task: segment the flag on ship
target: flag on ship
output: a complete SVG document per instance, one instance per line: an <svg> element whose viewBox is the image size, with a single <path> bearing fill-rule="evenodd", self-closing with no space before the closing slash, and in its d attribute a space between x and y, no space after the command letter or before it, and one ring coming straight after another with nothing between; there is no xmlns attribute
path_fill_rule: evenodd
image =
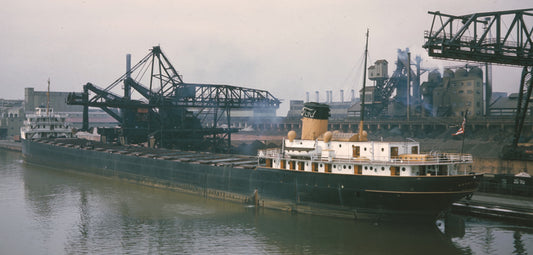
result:
<svg viewBox="0 0 533 255"><path fill-rule="evenodd" d="M459 129L456 133L452 134L453 135L455 136L456 135L464 134L464 130L466 122L466 113L463 120L463 121L460 128Z"/></svg>

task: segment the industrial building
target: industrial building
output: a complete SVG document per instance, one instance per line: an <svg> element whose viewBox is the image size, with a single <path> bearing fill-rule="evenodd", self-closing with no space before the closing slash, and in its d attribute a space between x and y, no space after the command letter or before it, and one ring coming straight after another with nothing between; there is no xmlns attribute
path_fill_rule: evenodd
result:
<svg viewBox="0 0 533 255"><path fill-rule="evenodd" d="M372 119L389 119L406 118L408 109L410 117L414 119L437 117L462 117L466 111L470 118L484 118L492 116L511 117L516 114L517 94L511 94L508 98L506 93L492 92L491 72L490 65L473 65L469 64L445 67L443 73L435 69L431 71L420 66L421 59L417 56L413 64L407 59L410 55L408 50L398 50L397 66L392 76L388 74L388 60L378 60L368 68L368 79L374 82L373 86L366 86L365 91L365 108L370 108L365 115ZM333 102L332 90L326 90L326 100L320 100L319 91L316 91L316 102L327 103L331 108L331 120L356 119L360 118L362 92L362 88L359 92L359 98L354 97L353 89L351 101L344 101L344 94L341 89L340 94L341 101ZM290 108L287 116L288 120L300 118L300 113L305 100L290 100ZM427 81L421 82L420 76L427 71ZM414 66L415 70L408 71L407 66ZM306 102L310 101L309 91L306 95Z"/></svg>
<svg viewBox="0 0 533 255"><path fill-rule="evenodd" d="M54 112L59 113L78 112L82 112L82 107L75 105L67 105L66 100L69 93L68 92L46 91L35 91L35 89L31 87L25 88L24 108L27 113L33 112L36 107L49 105L50 108L54 109Z"/></svg>
<svg viewBox="0 0 533 255"><path fill-rule="evenodd" d="M442 77L439 71L435 70L429 73L428 77L428 81L422 84L423 105L424 115L438 117L463 116L465 111L468 111L470 117L483 117L486 113L485 109L490 103L491 95L492 91L489 85L484 90L483 73L482 69L476 66L472 67L466 66L466 68L458 68L455 72L451 69L446 69Z"/></svg>
<svg viewBox="0 0 533 255"><path fill-rule="evenodd" d="M22 100L12 100L0 99L0 139L5 139L10 138L19 134L20 132L20 128L23 123L24 119L24 115L23 102Z"/></svg>

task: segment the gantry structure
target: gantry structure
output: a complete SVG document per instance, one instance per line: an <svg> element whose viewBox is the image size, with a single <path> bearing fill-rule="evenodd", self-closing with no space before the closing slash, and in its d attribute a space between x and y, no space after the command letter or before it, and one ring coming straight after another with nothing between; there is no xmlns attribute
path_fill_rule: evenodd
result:
<svg viewBox="0 0 533 255"><path fill-rule="evenodd" d="M513 151L517 148L523 125L529 109L529 101L533 88L533 9L514 10L478 13L457 16L436 12L428 12L433 18L430 30L425 32L426 43L422 46L427 49L429 55L433 57L481 62L523 67L518 95L513 142L511 146Z"/></svg>
<svg viewBox="0 0 533 255"><path fill-rule="evenodd" d="M128 67L126 73L105 88L100 88L90 83L83 86L83 93L70 93L67 100L67 104L83 106L83 129L88 130L88 107L95 107L101 108L120 123L120 137L122 142L140 143L152 140L154 144L164 147L193 148L206 144L206 139L211 141L210 147L218 149L223 148L228 149L231 144L231 133L237 131L230 127L231 109L279 108L280 101L268 91L228 85L192 83L185 83L181 77L159 46L154 46L148 54L132 67ZM212 123L211 127L202 126L199 115L206 116L206 112L212 115ZM219 127L223 118L227 118L227 127ZM114 93L121 85L124 93Z"/></svg>

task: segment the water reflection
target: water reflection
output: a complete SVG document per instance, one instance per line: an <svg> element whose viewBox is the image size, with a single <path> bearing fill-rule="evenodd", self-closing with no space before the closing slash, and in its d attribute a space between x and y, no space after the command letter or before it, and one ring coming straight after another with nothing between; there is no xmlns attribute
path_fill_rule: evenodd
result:
<svg viewBox="0 0 533 255"><path fill-rule="evenodd" d="M358 221L303 215L292 215L288 213L247 207L243 205L205 199L201 197L151 188L98 177L90 177L32 166L25 169L24 178L26 197L35 218L42 223L41 228L65 233L67 253L92 252L96 253L107 252L149 253L155 252L204 253L298 253L313 254L357 252L368 254L387 254L403 250L413 254L449 254L460 252L446 236L441 234L434 226L392 222L377 224L367 221Z"/></svg>
<svg viewBox="0 0 533 255"><path fill-rule="evenodd" d="M62 254L92 253L97 254L121 253L140 254L152 253L193 254L414 254L525 254L533 252L533 234L531 229L505 225L473 218L453 217L442 225L447 232L443 235L435 226L396 222L378 223L338 219L251 208L244 205L206 199L196 196L152 188L120 181L55 170L21 163L15 153L7 156L0 151L0 208L9 208L0 210L0 237L11 237L12 242L0 241L0 254Z"/></svg>

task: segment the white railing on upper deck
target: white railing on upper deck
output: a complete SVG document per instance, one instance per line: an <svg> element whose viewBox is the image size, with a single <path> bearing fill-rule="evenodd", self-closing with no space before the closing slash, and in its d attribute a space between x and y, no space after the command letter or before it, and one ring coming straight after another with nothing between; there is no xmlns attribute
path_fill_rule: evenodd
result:
<svg viewBox="0 0 533 255"><path fill-rule="evenodd" d="M262 150L258 150L258 156L261 157L273 158L274 157L280 157L281 155L281 149L279 148L270 148L268 149Z"/></svg>
<svg viewBox="0 0 533 255"><path fill-rule="evenodd" d="M313 161L334 161L340 163L359 163L357 164L373 162L374 163L393 163L399 165L417 165L440 164L463 163L473 163L473 158L471 154L447 153L439 153L437 154L430 154L425 157L416 157L416 155L424 155L422 154L415 154L411 157L407 156L408 157L374 157L373 159L369 158L332 158L322 157L319 155L313 155L310 159ZM270 148L272 149L258 150L258 157L271 158L284 158L289 159L290 157L281 153L281 149L277 148Z"/></svg>

